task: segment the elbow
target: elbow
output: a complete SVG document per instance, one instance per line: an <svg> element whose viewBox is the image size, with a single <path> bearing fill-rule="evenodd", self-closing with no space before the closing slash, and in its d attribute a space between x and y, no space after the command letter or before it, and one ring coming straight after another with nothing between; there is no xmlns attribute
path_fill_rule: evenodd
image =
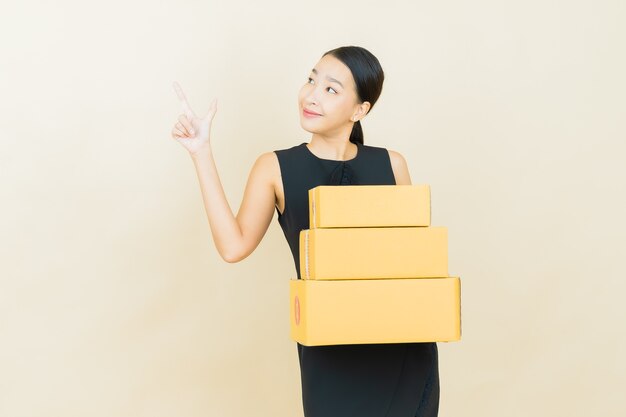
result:
<svg viewBox="0 0 626 417"><path fill-rule="evenodd" d="M220 255L222 256L222 257L225 262L230 263L236 263L240 261L241 259L240 257L233 253L225 253Z"/></svg>
<svg viewBox="0 0 626 417"><path fill-rule="evenodd" d="M239 262L243 260L249 256L249 253L246 253L239 252L235 253L223 254L222 257L226 262L231 263L235 263Z"/></svg>
<svg viewBox="0 0 626 417"><path fill-rule="evenodd" d="M237 244L233 244L226 247L221 247L219 251L222 258L225 262L230 263L236 263L241 261L249 256L250 252L244 242L238 242Z"/></svg>
<svg viewBox="0 0 626 417"><path fill-rule="evenodd" d="M236 263L241 261L246 258L249 254L241 250L234 250L230 251L222 251L221 255L225 262L230 263Z"/></svg>

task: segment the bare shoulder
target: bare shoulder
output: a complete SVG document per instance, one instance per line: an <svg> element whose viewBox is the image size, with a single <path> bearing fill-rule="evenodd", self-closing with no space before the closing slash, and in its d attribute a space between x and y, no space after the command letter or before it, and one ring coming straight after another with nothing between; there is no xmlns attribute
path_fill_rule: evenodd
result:
<svg viewBox="0 0 626 417"><path fill-rule="evenodd" d="M397 185L410 185L411 181L407 163L406 160L402 154L398 152L393 150L387 149Z"/></svg>
<svg viewBox="0 0 626 417"><path fill-rule="evenodd" d="M278 158L275 152L271 151L267 151L259 155L256 160L254 164L255 166L255 170L258 170L258 173L269 179L275 180L276 176L280 174Z"/></svg>
<svg viewBox="0 0 626 417"><path fill-rule="evenodd" d="M396 166L399 167L402 165L407 165L406 161L403 155L395 150L387 149L389 154L392 165L392 166Z"/></svg>
<svg viewBox="0 0 626 417"><path fill-rule="evenodd" d="M262 153L257 157L257 161L261 162L263 164L271 166L275 163L278 163L278 161L276 153L272 151L267 151Z"/></svg>

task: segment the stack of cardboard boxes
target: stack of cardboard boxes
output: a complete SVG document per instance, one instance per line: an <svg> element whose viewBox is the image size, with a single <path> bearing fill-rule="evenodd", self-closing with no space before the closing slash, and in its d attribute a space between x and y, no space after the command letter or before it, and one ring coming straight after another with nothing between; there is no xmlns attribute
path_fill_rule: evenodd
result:
<svg viewBox="0 0 626 417"><path fill-rule="evenodd" d="M425 342L445 342L461 340L461 297L460 277L448 277L447 228L430 226L431 209L429 185L335 185L315 187L309 190L310 229L300 230L299 255L301 279L290 279L290 306L291 338L306 346L352 344Z"/></svg>

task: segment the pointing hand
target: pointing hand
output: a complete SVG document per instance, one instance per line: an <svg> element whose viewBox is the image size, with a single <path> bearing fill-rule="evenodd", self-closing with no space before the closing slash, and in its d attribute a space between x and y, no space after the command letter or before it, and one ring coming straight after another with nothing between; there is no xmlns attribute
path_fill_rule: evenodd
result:
<svg viewBox="0 0 626 417"><path fill-rule="evenodd" d="M210 149L210 133L212 121L217 109L217 99L215 98L210 104L208 113L202 118L197 117L191 108L179 84L174 81L173 86L182 106L183 113L179 115L178 120L171 132L173 138L183 145L192 155L203 149Z"/></svg>

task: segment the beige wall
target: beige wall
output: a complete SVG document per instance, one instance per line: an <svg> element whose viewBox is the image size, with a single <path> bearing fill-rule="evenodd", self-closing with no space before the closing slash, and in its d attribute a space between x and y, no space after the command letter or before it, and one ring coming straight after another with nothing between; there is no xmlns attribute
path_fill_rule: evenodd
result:
<svg viewBox="0 0 626 417"><path fill-rule="evenodd" d="M618 416L623 412L626 365L624 358L624 201L626 7L624 1L315 1L311 2L125 1L92 2L59 0L10 2L0 15L0 128L0 417L302 416L296 345L288 336L287 283L295 272L289 248L275 219L256 252L238 264L226 264L216 252L205 215L193 166L185 150L169 136L181 108L171 86L178 79L196 110L205 112L213 96L220 98L211 136L220 175L232 208L237 212L251 165L260 153L300 144L311 136L299 126L295 95L323 51L346 44L362 45L378 56L387 75L381 98L364 122L365 143L399 151L407 158L413 182L432 186L432 224L449 227L449 271L462 279L463 340L440 345L441 416Z"/></svg>

